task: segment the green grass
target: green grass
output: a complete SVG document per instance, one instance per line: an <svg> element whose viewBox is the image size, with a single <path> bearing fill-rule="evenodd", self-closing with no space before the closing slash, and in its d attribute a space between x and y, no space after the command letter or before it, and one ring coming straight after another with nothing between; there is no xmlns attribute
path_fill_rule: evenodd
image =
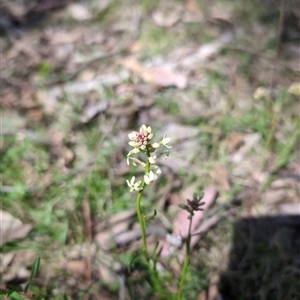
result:
<svg viewBox="0 0 300 300"><path fill-rule="evenodd" d="M167 90L164 94L156 96L156 102L155 100L156 105L166 113L170 114L177 117L180 117L180 111L179 104L178 104L175 99L175 102L171 90L169 94Z"/></svg>

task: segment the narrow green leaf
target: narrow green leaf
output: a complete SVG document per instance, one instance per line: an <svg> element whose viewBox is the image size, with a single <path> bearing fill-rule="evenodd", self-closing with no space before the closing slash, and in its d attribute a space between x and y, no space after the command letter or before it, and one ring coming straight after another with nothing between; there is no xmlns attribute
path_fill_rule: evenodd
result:
<svg viewBox="0 0 300 300"><path fill-rule="evenodd" d="M137 259L141 254L141 250L140 250L136 252L132 257L129 263L128 270L130 272L132 265L135 259Z"/></svg>
<svg viewBox="0 0 300 300"><path fill-rule="evenodd" d="M32 266L32 268L29 280L28 281L28 282L25 287L24 291L26 294L29 289L31 284L31 283L33 279L37 274L39 270L40 264L40 257L36 257L36 258Z"/></svg>
<svg viewBox="0 0 300 300"><path fill-rule="evenodd" d="M153 214L154 215L148 216L145 217L145 221L147 222L154 219L155 218L157 214L157 210L155 208Z"/></svg>
<svg viewBox="0 0 300 300"><path fill-rule="evenodd" d="M154 256L157 249L159 245L159 243L160 242L156 241L154 248L151 253L150 255L150 259L151 258Z"/></svg>

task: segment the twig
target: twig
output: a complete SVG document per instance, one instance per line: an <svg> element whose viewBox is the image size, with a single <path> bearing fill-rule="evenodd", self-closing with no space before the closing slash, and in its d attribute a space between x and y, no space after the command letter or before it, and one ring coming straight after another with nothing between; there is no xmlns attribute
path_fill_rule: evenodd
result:
<svg viewBox="0 0 300 300"><path fill-rule="evenodd" d="M88 199L86 195L83 199L82 204L82 215L85 228L86 238L87 241L90 245L92 241L92 226L91 213L90 204ZM91 251L88 251L88 252L87 256L85 260L86 267L84 272L85 282L89 285L92 281L92 256ZM88 295L84 296L84 300L89 300Z"/></svg>
<svg viewBox="0 0 300 300"><path fill-rule="evenodd" d="M270 150L271 150L274 137L274 135L278 121L278 115L274 110L273 100L271 98L273 94L274 87L275 81L275 76L276 66L278 62L278 58L280 49L282 33L284 28L284 21L285 13L284 9L285 3L286 0L282 0L280 10L279 25L277 33L277 39L276 43L273 68L271 74L269 83L269 87L271 92L271 95L269 101L267 102L270 115L270 120L268 136L266 138L266 147Z"/></svg>
<svg viewBox="0 0 300 300"><path fill-rule="evenodd" d="M268 60L268 57L264 54L261 53L265 50L263 50L253 51L253 50L241 47L239 47L232 45L227 45L222 48L225 50L229 50L233 51L244 52L251 55Z"/></svg>
<svg viewBox="0 0 300 300"><path fill-rule="evenodd" d="M284 29L284 23L285 13L284 8L286 0L282 0L280 9L279 24L277 35L276 47L275 51L277 56L279 55L279 50L280 50L282 34Z"/></svg>
<svg viewBox="0 0 300 300"><path fill-rule="evenodd" d="M124 274L120 274L118 275L119 287L119 300L125 300L125 278Z"/></svg>
<svg viewBox="0 0 300 300"><path fill-rule="evenodd" d="M88 242L91 242L92 240L92 227L91 214L90 205L87 197L86 195L83 199L82 204L82 211L84 222L86 233L86 237Z"/></svg>

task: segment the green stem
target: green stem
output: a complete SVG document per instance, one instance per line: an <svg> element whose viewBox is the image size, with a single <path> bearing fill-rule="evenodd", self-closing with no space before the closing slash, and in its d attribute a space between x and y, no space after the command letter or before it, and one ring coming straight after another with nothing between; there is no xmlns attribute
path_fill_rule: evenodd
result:
<svg viewBox="0 0 300 300"><path fill-rule="evenodd" d="M191 233L191 229L193 213L191 213L189 218L190 218L188 233L188 236L186 242L186 251L184 259L184 262L181 271L181 275L179 284L178 289L177 296L177 300L181 300L182 293L184 281L185 281L189 264L190 260L189 258L190 256L190 251Z"/></svg>
<svg viewBox="0 0 300 300"><path fill-rule="evenodd" d="M189 256L187 255L185 255L184 262L181 272L181 276L178 290L177 299L180 300L181 300L181 298L183 287L184 282L187 274L187 270L189 265Z"/></svg>
<svg viewBox="0 0 300 300"><path fill-rule="evenodd" d="M142 191L144 190L142 190L138 192L138 193L136 201L136 208L138 220L140 225L142 240L142 250L145 255L147 252L146 234L146 226L145 221L142 216L141 211L141 203ZM144 182L143 180L142 186L144 189Z"/></svg>
<svg viewBox="0 0 300 300"><path fill-rule="evenodd" d="M143 179L141 186L142 188L138 193L136 200L136 208L138 220L140 225L142 241L142 251L146 260L145 262L152 282L154 286L154 288L160 295L165 294L165 293L162 288L158 279L156 273L151 267L150 262L150 258L148 254L147 248L146 235L146 224L145 220L142 215L141 210L141 201L143 190L146 185L144 180ZM147 161L145 169L145 175L149 173L150 171L150 164L148 160ZM147 157L150 157L150 153L148 149L147 150Z"/></svg>
<svg viewBox="0 0 300 300"><path fill-rule="evenodd" d="M146 233L146 226L144 218L142 217L141 208L141 201L142 195L145 185L146 185L144 180L143 179L141 186L142 188L138 193L136 200L136 208L138 219L140 225L142 240L142 248L143 252L147 257L147 252ZM147 161L145 169L145 174L149 173L150 169L150 164L148 160ZM147 155L149 158L150 154L149 151L147 151Z"/></svg>

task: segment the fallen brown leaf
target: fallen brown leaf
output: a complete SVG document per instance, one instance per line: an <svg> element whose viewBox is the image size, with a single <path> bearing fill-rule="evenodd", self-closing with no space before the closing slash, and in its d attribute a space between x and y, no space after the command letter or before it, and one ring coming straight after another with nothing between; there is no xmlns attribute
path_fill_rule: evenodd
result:
<svg viewBox="0 0 300 300"><path fill-rule="evenodd" d="M41 56L38 51L34 48L32 44L24 38L20 39L16 39L11 36L12 46L12 48L8 51L6 59L11 60L9 59L13 59L17 57L22 53L27 56L27 66L37 65L41 60Z"/></svg>
<svg viewBox="0 0 300 300"><path fill-rule="evenodd" d="M82 260L74 260L70 261L65 264L64 268L73 275L76 276L84 276L85 274L86 266L86 262L83 258Z"/></svg>
<svg viewBox="0 0 300 300"><path fill-rule="evenodd" d="M129 77L129 73L124 71L117 74L113 73L98 76L92 80L83 82L79 82L73 81L75 82L68 83L62 86L56 86L49 90L49 94L50 93L52 97L57 97L55 98L61 97L64 93L77 94L84 94L94 90L98 91L102 84L103 85L113 85L118 84L123 81L128 79Z"/></svg>
<svg viewBox="0 0 300 300"><path fill-rule="evenodd" d="M170 67L164 66L160 67L157 67L149 69L147 73L144 73L144 80L155 84L162 87L175 86L181 89L183 89L187 87L187 85L188 81L186 76L180 73L173 71Z"/></svg>
<svg viewBox="0 0 300 300"><path fill-rule="evenodd" d="M214 275L213 275L210 281L210 284L208 290L208 300L213 300L217 299L219 293L218 292L218 287L217 287L219 280L219 276L220 275L216 274Z"/></svg>
<svg viewBox="0 0 300 300"><path fill-rule="evenodd" d="M198 14L202 15L202 13L199 7L199 2L198 4L197 0L185 0L184 3L186 10L191 13L198 15Z"/></svg>
<svg viewBox="0 0 300 300"><path fill-rule="evenodd" d="M119 245L123 246L123 245L128 243L129 241L134 240L138 237L138 232L128 230L131 218L136 212L131 210L129 211L122 212L110 217L106 220L96 226L95 231L99 233L97 233L94 238L95 242L100 245L100 246L103 251L107 251Z"/></svg>
<svg viewBox="0 0 300 300"><path fill-rule="evenodd" d="M207 295L206 297L207 292L204 290L202 290L199 294L197 298L197 300L207 300Z"/></svg>
<svg viewBox="0 0 300 300"><path fill-rule="evenodd" d="M206 44L201 45L198 49L191 54L188 55L179 62L181 66L189 68L200 62L206 61L207 60L219 52L222 48L225 45L232 40L232 35L230 34L225 34L219 39Z"/></svg>
<svg viewBox="0 0 300 300"><path fill-rule="evenodd" d="M299 189L300 187L299 180L298 183L295 179L291 178L280 178L275 180L271 183L271 187L275 189L286 188L292 188Z"/></svg>
<svg viewBox="0 0 300 300"><path fill-rule="evenodd" d="M284 201L287 197L287 191L284 189L277 189L275 190L269 190L265 192L262 196L263 205L264 204L268 204L272 205L277 204Z"/></svg>
<svg viewBox="0 0 300 300"><path fill-rule="evenodd" d="M1 237L0 242L0 246L1 246L6 243L9 242L19 239L25 238L30 231L31 231L32 227L31 225L23 224L19 219L15 218L9 213L0 209L0 235Z"/></svg>
<svg viewBox="0 0 300 300"><path fill-rule="evenodd" d="M170 10L167 12L162 12L161 10L157 10L152 14L152 18L155 24L159 26L159 27L168 28L173 26L180 20L182 13L180 10Z"/></svg>
<svg viewBox="0 0 300 300"><path fill-rule="evenodd" d="M87 240L89 242L93 241L92 240L92 225L91 214L91 210L89 201L87 197L84 197L82 201L82 214L84 222L86 234Z"/></svg>
<svg viewBox="0 0 300 300"><path fill-rule="evenodd" d="M154 84L160 87L176 86L181 89L186 88L188 80L186 76L180 73L173 70L173 68L167 65L160 66L147 68L142 65L134 58L131 57L124 60L120 61L120 64L127 68L129 70L135 73L139 76L146 82Z"/></svg>
<svg viewBox="0 0 300 300"><path fill-rule="evenodd" d="M225 170L225 166L219 163L215 165L211 172L211 175L214 180L216 183L221 189L221 190L226 191L226 192L230 190L230 186L228 178L228 173L226 169Z"/></svg>
<svg viewBox="0 0 300 300"><path fill-rule="evenodd" d="M47 115L53 116L56 112L57 114L57 107L58 105L57 100L56 98L51 96L51 94L44 90L39 90L35 93L34 97L37 101L42 107L43 112Z"/></svg>
<svg viewBox="0 0 300 300"><path fill-rule="evenodd" d="M28 10L29 9L25 7L24 3L15 3L12 1L5 1L4 6L6 10L7 10L10 15L18 20L21 20L26 14Z"/></svg>
<svg viewBox="0 0 300 300"><path fill-rule="evenodd" d="M233 162L237 163L242 161L247 153L249 151L255 147L256 147L260 140L261 139L260 134L256 133L252 133L254 134L249 134L244 136L244 142L243 146L239 148L239 150L232 154L231 157L232 162Z"/></svg>
<svg viewBox="0 0 300 300"><path fill-rule="evenodd" d="M63 30L52 32L52 31L48 33L47 34L46 36L49 41L50 44L53 45L65 44L74 43L83 38L84 32L83 28L80 28L80 27L73 30L63 31Z"/></svg>
<svg viewBox="0 0 300 300"><path fill-rule="evenodd" d="M221 20L225 22L230 23L232 19L232 12L229 10L227 5L223 5L219 3L218 5L214 5L210 14L210 19L211 21L215 19L216 20Z"/></svg>
<svg viewBox="0 0 300 300"><path fill-rule="evenodd" d="M110 228L116 225L116 224L124 221L129 222L129 221L136 213L135 209L129 209L131 210L127 210L119 212L109 216L102 221L98 224L96 225L94 230L97 232L104 230L102 229Z"/></svg>
<svg viewBox="0 0 300 300"><path fill-rule="evenodd" d="M231 153L236 150L241 146L242 146L244 142L244 138L243 135L236 133L231 133L228 139L227 144L227 148L229 153Z"/></svg>
<svg viewBox="0 0 300 300"><path fill-rule="evenodd" d="M100 113L105 111L108 108L109 104L107 101L103 101L103 102L96 103L85 108L84 112L83 113L80 117L80 121L83 123L85 123L89 122L89 121Z"/></svg>
<svg viewBox="0 0 300 300"><path fill-rule="evenodd" d="M14 280L25 280L29 278L30 272L27 267L30 267L36 257L36 253L34 251L26 249L9 252L0 257L1 259L1 265L0 272L2 276L2 282L8 282Z"/></svg>

